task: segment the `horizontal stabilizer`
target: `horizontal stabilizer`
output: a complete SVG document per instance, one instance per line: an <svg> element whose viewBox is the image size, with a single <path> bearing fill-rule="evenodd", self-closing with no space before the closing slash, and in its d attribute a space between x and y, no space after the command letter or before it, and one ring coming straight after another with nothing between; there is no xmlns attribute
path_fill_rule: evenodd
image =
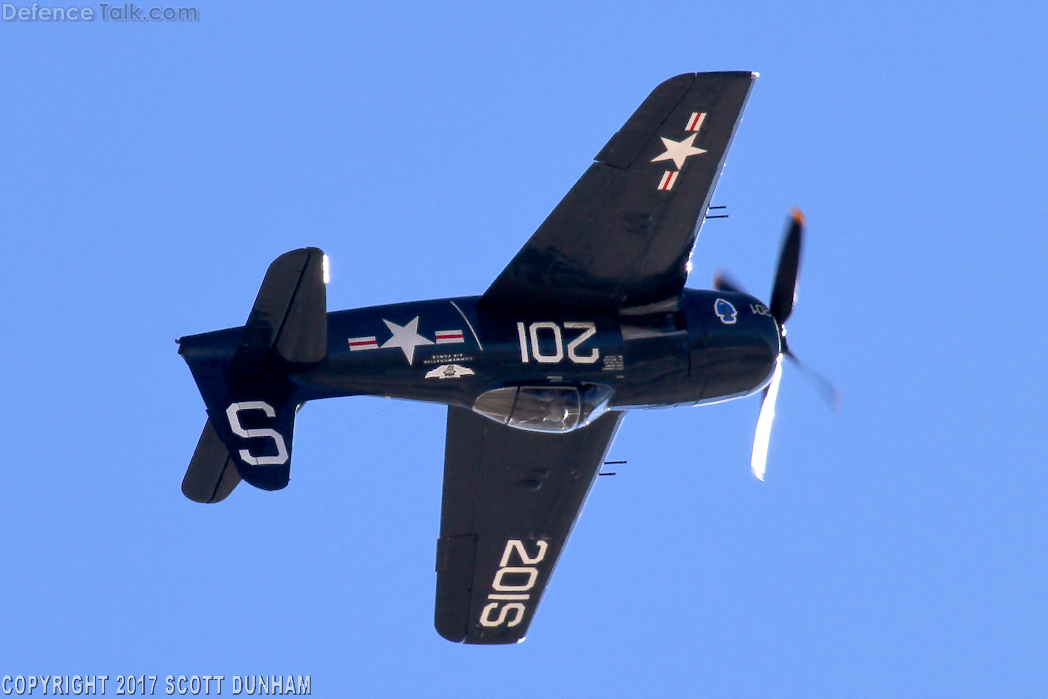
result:
<svg viewBox="0 0 1048 699"><path fill-rule="evenodd" d="M202 503L215 503L224 500L240 482L241 478L226 447L216 433L210 419L206 423L182 483L182 492L191 500Z"/></svg>

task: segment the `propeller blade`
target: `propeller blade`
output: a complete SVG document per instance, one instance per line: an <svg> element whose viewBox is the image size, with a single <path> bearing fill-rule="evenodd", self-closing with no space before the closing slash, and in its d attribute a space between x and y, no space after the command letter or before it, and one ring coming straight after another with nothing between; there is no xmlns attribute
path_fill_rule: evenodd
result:
<svg viewBox="0 0 1048 699"><path fill-rule="evenodd" d="M842 400L842 393L834 384L809 367L787 348L784 353L795 365L827 404L834 412L839 414Z"/></svg>
<svg viewBox="0 0 1048 699"><path fill-rule="evenodd" d="M777 358L771 381L764 391L764 395L756 430L751 459L751 471L759 480L763 481L766 468L767 453L769 444L771 428L775 412L775 406L782 370L781 355Z"/></svg>
<svg viewBox="0 0 1048 699"><path fill-rule="evenodd" d="M733 293L746 293L741 284L722 268L716 271L713 281L713 289L720 291L725 291Z"/></svg>
<svg viewBox="0 0 1048 699"><path fill-rule="evenodd" d="M805 222L804 214L797 208L791 210L791 222L784 241L774 282L769 309L779 324L783 325L792 313L796 295L802 239Z"/></svg>

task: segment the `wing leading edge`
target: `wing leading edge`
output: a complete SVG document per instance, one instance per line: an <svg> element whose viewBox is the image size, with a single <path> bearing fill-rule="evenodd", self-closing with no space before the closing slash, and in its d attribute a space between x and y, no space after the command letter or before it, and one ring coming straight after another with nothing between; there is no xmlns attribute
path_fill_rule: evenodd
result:
<svg viewBox="0 0 1048 699"><path fill-rule="evenodd" d="M659 85L595 158L594 162L483 296L485 303L504 306L532 305L582 307L615 311L622 307L656 303L680 294L686 280L688 260L756 74L748 72L682 74Z"/></svg>
<svg viewBox="0 0 1048 699"><path fill-rule="evenodd" d="M535 433L507 427L462 408L449 407L440 536L437 549L437 583L435 625L441 636L456 642L495 644L520 642L524 637L549 579L624 414L610 411L588 426L567 434Z"/></svg>

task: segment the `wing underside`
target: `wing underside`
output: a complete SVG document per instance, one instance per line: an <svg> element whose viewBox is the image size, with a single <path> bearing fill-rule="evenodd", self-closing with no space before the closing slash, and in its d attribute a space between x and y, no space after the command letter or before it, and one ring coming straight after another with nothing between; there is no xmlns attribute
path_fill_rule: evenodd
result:
<svg viewBox="0 0 1048 699"><path fill-rule="evenodd" d="M507 427L462 408L449 407L440 538L438 542L435 627L443 637L458 642L493 644L520 642L525 635L550 576L585 501L624 413L611 411L588 426L566 434L535 433Z"/></svg>
<svg viewBox="0 0 1048 699"><path fill-rule="evenodd" d="M614 311L625 306L643 306L676 296L684 287L690 254L756 74L746 72L683 74L659 85L595 158L594 162L484 295L484 302L500 306L530 305L584 307Z"/></svg>

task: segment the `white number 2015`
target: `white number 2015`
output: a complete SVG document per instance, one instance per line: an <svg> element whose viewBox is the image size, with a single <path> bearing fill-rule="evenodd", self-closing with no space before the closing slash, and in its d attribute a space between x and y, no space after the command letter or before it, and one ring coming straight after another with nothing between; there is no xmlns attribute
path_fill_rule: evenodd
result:
<svg viewBox="0 0 1048 699"><path fill-rule="evenodd" d="M529 556L522 540L508 540L500 564L492 583L493 592L486 597L491 601L482 610L480 616L480 625L487 627L496 627L505 624L509 627L513 627L522 622L526 609L526 603L530 598L530 592L537 582L539 571L535 566L545 558L548 546L548 542L542 540L535 542L538 549L534 556ZM511 558L515 552L522 565L510 566ZM519 578L526 575L526 579Z"/></svg>
<svg viewBox="0 0 1048 699"><path fill-rule="evenodd" d="M247 402L233 403L227 409L226 413L231 430L237 435L243 438L268 438L273 439L278 453L274 456L253 456L248 449L239 449L239 456L246 463L254 466L269 465L278 465L286 463L288 459L288 454L283 436L274 429L246 429L241 425L238 414L243 411L254 410L262 410L268 418L275 418L275 409L267 403L262 401L249 401Z"/></svg>

